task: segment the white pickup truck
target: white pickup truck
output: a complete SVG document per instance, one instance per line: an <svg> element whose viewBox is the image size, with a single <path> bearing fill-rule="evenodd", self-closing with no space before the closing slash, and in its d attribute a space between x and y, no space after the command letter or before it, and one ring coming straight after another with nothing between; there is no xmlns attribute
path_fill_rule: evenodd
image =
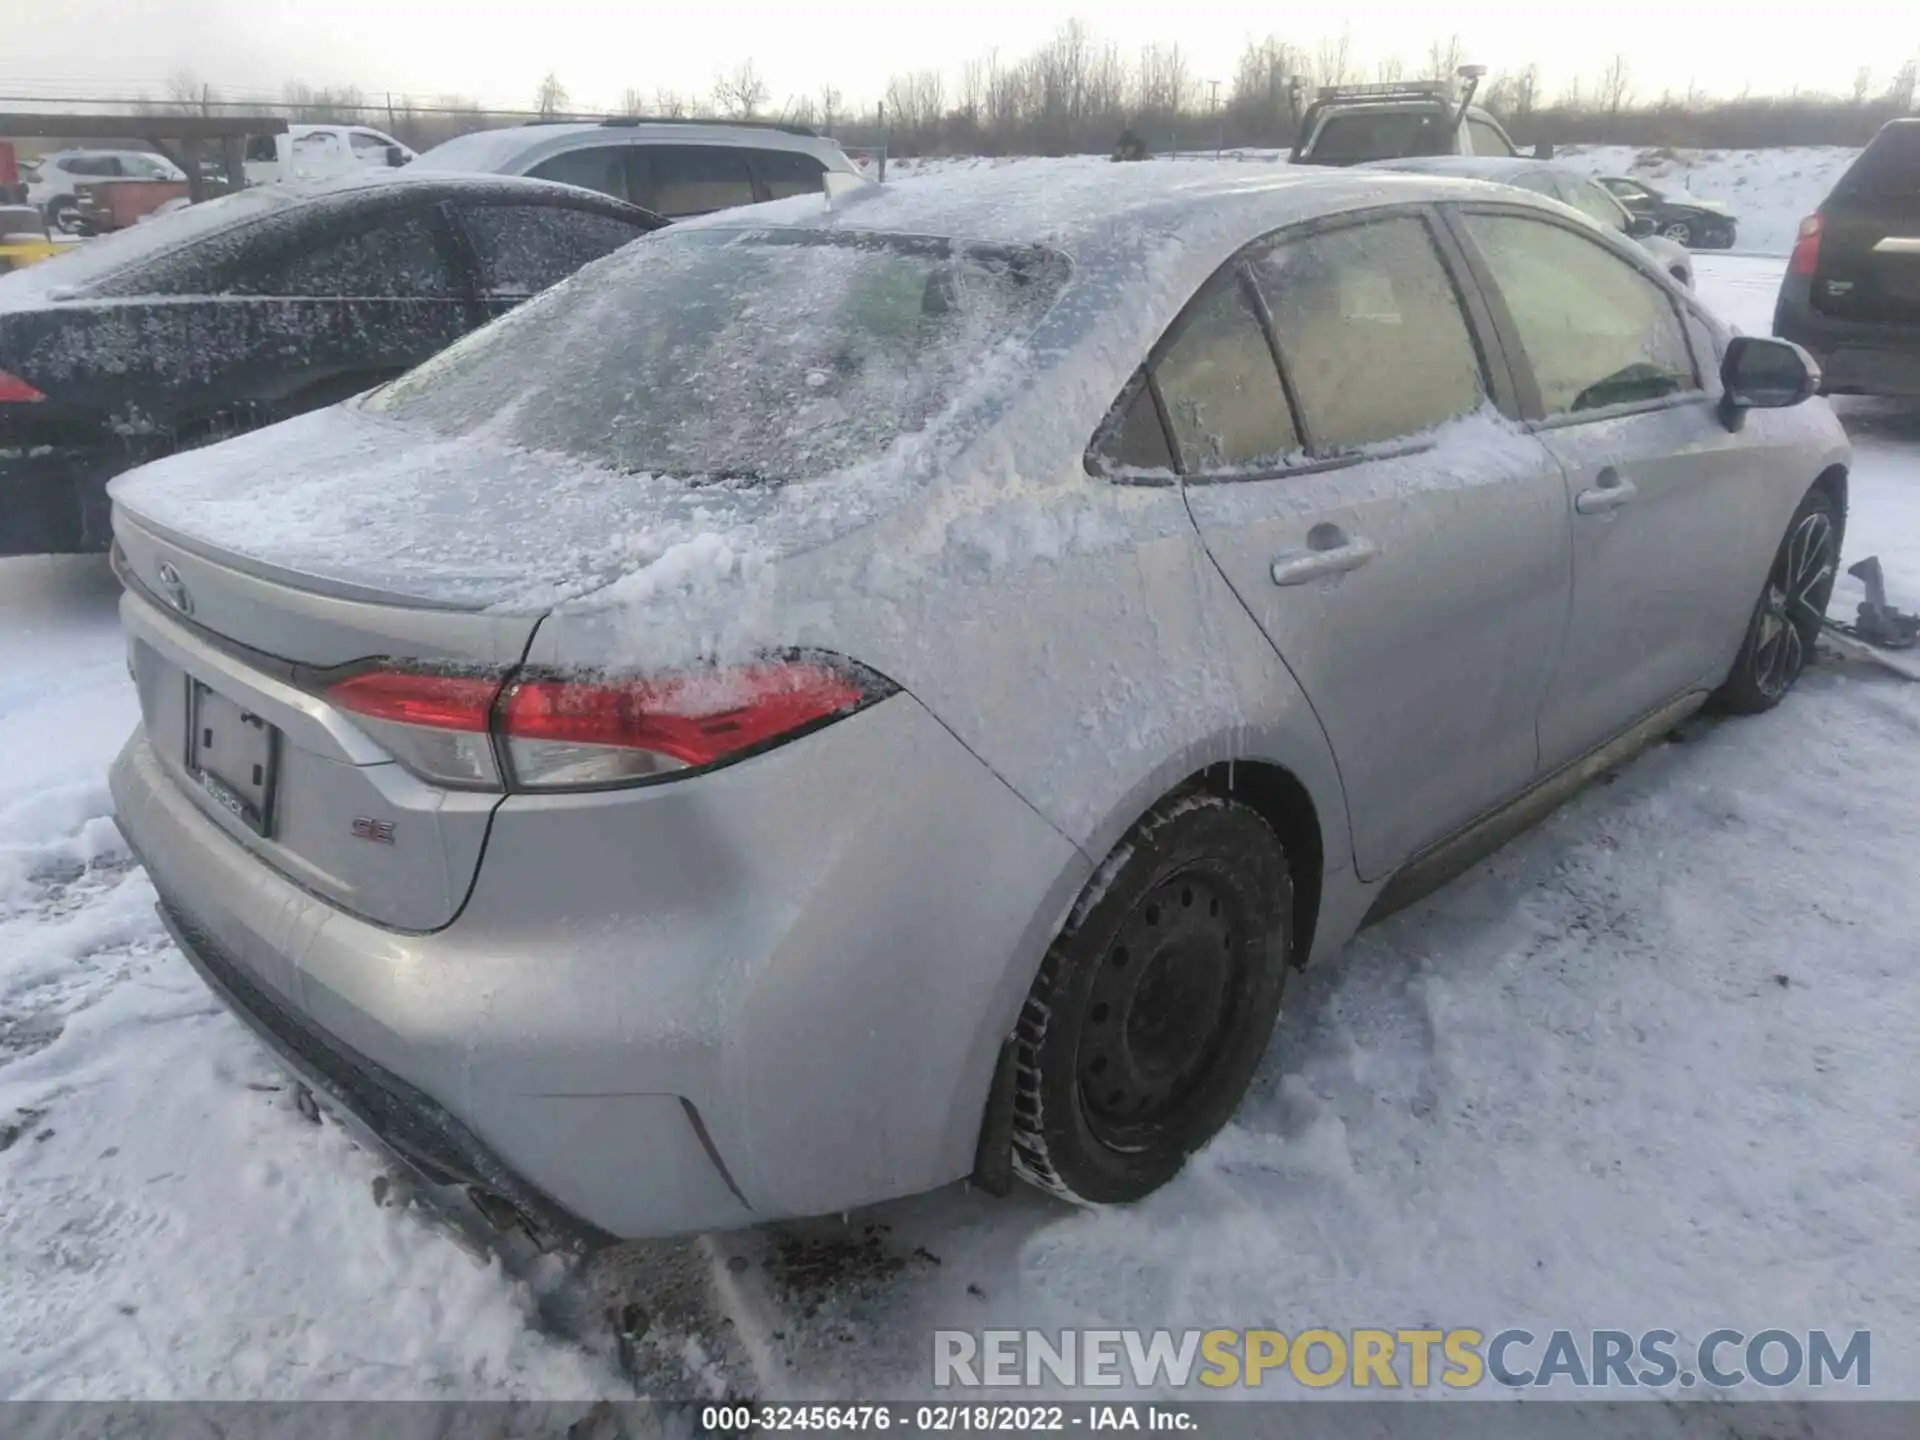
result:
<svg viewBox="0 0 1920 1440"><path fill-rule="evenodd" d="M1458 86L1453 80L1322 87L1300 116L1297 137L1290 156L1291 163L1342 166L1393 159L1456 155L1513 158L1522 154L1495 116L1471 103L1485 66L1460 66ZM1536 147L1532 158L1550 159L1549 147ZM1297 114L1300 86L1293 91Z"/></svg>
<svg viewBox="0 0 1920 1440"><path fill-rule="evenodd" d="M318 178L351 173L370 168L392 168L416 159L414 151L384 133L363 125L335 124L291 124L284 134L248 136L244 157L245 178L250 186L290 179Z"/></svg>

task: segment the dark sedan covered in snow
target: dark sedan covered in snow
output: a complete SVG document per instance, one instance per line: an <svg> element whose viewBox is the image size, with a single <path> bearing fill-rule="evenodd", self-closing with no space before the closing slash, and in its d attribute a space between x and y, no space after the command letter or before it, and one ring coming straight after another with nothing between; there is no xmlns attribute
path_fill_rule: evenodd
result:
<svg viewBox="0 0 1920 1440"><path fill-rule="evenodd" d="M262 187L155 219L0 280L0 555L102 551L110 543L106 481L140 463L333 403L397 376L515 304L664 223L647 211L572 186L504 177L382 176Z"/></svg>

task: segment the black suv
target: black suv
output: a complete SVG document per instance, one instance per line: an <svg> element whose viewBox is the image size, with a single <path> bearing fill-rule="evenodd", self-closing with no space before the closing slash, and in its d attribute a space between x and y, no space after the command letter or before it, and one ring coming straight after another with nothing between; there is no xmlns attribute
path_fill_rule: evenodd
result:
<svg viewBox="0 0 1920 1440"><path fill-rule="evenodd" d="M1773 332L1810 350L1822 366L1826 393L1920 396L1920 117L1891 121L1881 129L1814 214L1803 219L1776 305Z"/></svg>

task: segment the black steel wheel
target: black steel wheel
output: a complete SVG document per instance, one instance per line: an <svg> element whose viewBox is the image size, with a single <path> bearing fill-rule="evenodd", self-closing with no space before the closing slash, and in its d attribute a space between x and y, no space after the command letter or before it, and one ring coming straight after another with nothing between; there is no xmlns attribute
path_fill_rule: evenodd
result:
<svg viewBox="0 0 1920 1440"><path fill-rule="evenodd" d="M1096 877L1042 966L1016 1031L1015 1164L1021 1174L1047 1190L1082 1203L1116 1203L1139 1199L1175 1176L1187 1157L1213 1136L1237 1107L1269 1040L1292 956L1292 888L1285 852L1270 826L1251 808L1198 791L1166 800L1139 823Z"/></svg>
<svg viewBox="0 0 1920 1440"><path fill-rule="evenodd" d="M1758 713L1775 707L1800 677L1817 644L1837 570L1840 532L1832 501L1824 490L1814 489L1801 501L1783 538L1754 611L1733 669L1716 697L1724 707L1737 713Z"/></svg>

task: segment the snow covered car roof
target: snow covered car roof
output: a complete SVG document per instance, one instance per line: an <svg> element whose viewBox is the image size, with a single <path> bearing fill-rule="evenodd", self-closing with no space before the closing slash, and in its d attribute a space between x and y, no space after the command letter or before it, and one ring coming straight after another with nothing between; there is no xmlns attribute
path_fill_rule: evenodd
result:
<svg viewBox="0 0 1920 1440"><path fill-rule="evenodd" d="M518 173L556 153L595 146L672 145L708 145L792 151L816 156L832 168L851 169L836 141L797 129L770 125L644 121L542 123L476 131L449 140L422 153L408 169L468 173Z"/></svg>
<svg viewBox="0 0 1920 1440"><path fill-rule="evenodd" d="M578 192L553 182L494 175L415 174L409 170L373 169L361 174L259 185L153 217L139 224L72 246L70 252L0 278L0 310L30 308L71 299L83 299L121 273L163 255L303 207L351 200L376 191L384 195L418 187L444 190L451 199L466 191L475 195L514 192L534 195ZM625 203L603 198L608 205Z"/></svg>

